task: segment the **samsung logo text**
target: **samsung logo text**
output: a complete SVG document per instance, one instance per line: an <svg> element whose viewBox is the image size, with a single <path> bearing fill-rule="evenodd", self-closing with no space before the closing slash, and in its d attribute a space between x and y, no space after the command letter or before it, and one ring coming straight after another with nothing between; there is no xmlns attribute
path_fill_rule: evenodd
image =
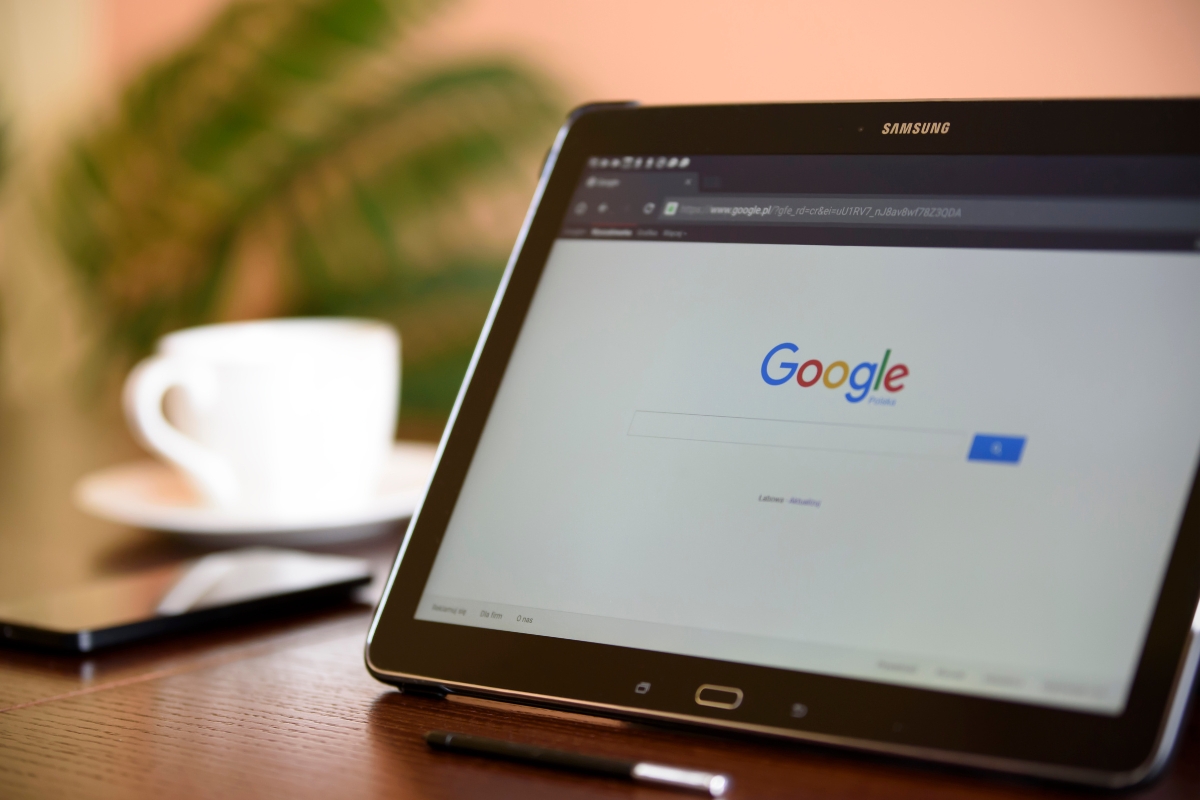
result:
<svg viewBox="0 0 1200 800"><path fill-rule="evenodd" d="M882 134L947 134L950 128L950 122L893 122L884 124L882 128Z"/></svg>

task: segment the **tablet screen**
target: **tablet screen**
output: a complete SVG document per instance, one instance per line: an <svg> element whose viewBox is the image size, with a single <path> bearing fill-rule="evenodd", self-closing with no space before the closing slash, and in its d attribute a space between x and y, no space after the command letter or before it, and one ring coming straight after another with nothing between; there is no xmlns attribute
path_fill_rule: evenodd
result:
<svg viewBox="0 0 1200 800"><path fill-rule="evenodd" d="M1194 188L1198 160L1171 158L911 156L597 156L583 172L527 314L416 613L417 619L638 648L1107 714L1123 710L1200 452L1200 206Z"/></svg>

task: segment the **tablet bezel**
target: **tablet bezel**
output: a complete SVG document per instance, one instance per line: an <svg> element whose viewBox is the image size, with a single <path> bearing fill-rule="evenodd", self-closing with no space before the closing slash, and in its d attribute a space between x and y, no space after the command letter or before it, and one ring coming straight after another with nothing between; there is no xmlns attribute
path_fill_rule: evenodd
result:
<svg viewBox="0 0 1200 800"><path fill-rule="evenodd" d="M416 620L416 609L513 347L585 161L591 155L979 154L1008 155L1194 155L1200 153L1200 100L1137 100L1133 101L989 101L634 108L628 105L589 107L576 112L559 133L442 440L425 500L411 521L368 635L365 660L372 675L383 681L637 718L652 718L770 734L1094 784L1126 786L1152 775L1164 762L1178 730L1198 657L1194 627L1200 586L1200 513L1195 478L1124 713L1117 717L830 676L577 641ZM741 687L746 700L733 711L697 705L694 693L702 683ZM949 134L935 136L883 136L882 123L897 119L949 120ZM799 720L789 711L799 701L809 708ZM633 687L650 680L654 691L640 696Z"/></svg>

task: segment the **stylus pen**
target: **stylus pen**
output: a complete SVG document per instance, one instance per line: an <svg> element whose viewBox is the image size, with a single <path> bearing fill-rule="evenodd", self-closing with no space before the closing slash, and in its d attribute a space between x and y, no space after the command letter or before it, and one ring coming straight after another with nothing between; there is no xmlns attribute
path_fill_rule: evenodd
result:
<svg viewBox="0 0 1200 800"><path fill-rule="evenodd" d="M730 779L725 775L644 762L609 758L558 750L478 736L441 731L431 731L424 736L429 746L455 751L497 757L580 772L703 792L712 797L722 797L730 785Z"/></svg>

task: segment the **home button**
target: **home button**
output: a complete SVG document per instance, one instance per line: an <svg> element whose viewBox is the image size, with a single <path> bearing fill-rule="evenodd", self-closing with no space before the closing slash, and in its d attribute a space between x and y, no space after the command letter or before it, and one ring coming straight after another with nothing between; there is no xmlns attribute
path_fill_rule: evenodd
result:
<svg viewBox="0 0 1200 800"><path fill-rule="evenodd" d="M703 706L731 710L738 708L741 704L743 699L743 692L740 688L708 684L704 684L697 689L694 698L696 703Z"/></svg>

